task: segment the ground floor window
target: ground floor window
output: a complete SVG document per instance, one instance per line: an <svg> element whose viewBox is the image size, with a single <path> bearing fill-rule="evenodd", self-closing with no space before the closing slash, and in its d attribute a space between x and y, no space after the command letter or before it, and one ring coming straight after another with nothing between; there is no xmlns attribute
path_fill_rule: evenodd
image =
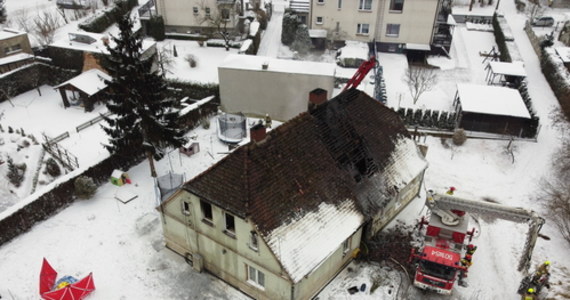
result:
<svg viewBox="0 0 570 300"><path fill-rule="evenodd" d="M262 288L266 287L265 286L265 277L264 273L251 266L247 265L246 264L247 272L247 278L248 282L254 284L252 285Z"/></svg>
<svg viewBox="0 0 570 300"><path fill-rule="evenodd" d="M369 34L369 24L357 24L357 34Z"/></svg>

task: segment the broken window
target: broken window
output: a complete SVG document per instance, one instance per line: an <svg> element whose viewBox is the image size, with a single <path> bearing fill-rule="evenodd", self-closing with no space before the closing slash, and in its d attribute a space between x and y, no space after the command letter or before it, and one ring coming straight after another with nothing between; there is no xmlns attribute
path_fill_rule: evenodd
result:
<svg viewBox="0 0 570 300"><path fill-rule="evenodd" d="M211 204L203 201L200 201L201 208L203 216L203 220L210 225L213 225L213 219L212 208Z"/></svg>

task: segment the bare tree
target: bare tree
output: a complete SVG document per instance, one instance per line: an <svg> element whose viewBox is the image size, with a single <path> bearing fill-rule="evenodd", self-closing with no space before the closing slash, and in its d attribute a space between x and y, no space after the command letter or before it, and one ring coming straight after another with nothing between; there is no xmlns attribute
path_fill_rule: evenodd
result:
<svg viewBox="0 0 570 300"><path fill-rule="evenodd" d="M30 19L27 10L23 9L19 10L15 12L16 17L10 18L9 23L11 23L10 27L11 26L14 26L26 32L30 33L31 31L32 26L30 24Z"/></svg>
<svg viewBox="0 0 570 300"><path fill-rule="evenodd" d="M220 5L216 8L212 9L203 1L201 4L201 8L204 13L199 18L201 24L206 23L210 26L214 28L217 32L224 40L225 46L226 51L229 51L230 45L230 34L228 31L228 23L232 24L232 19L235 19L239 11L238 10L237 4L228 4Z"/></svg>
<svg viewBox="0 0 570 300"><path fill-rule="evenodd" d="M167 73L172 73L169 69L173 66L174 62L173 58L172 57L172 51L168 49L169 45L165 44L157 51L157 60L159 69L163 77L165 77Z"/></svg>
<svg viewBox="0 0 570 300"><path fill-rule="evenodd" d="M434 87L437 82L437 75L433 69L414 65L410 65L407 70L404 76L404 81L407 83L413 99L413 102L415 105L419 98L424 92L429 91Z"/></svg>
<svg viewBox="0 0 570 300"><path fill-rule="evenodd" d="M36 34L36 38L37 38L41 45L47 45L53 42L54 34L55 36L55 31L59 26L60 24L58 16L55 12L44 11L37 16L37 17L33 19L34 26L34 30Z"/></svg>

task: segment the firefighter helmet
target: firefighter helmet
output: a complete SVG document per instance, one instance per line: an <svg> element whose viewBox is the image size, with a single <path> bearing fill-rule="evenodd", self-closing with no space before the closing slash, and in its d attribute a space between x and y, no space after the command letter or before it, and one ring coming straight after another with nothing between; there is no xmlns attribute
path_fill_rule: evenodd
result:
<svg viewBox="0 0 570 300"><path fill-rule="evenodd" d="M529 288L528 291L529 293L533 293L536 291L532 288Z"/></svg>
<svg viewBox="0 0 570 300"><path fill-rule="evenodd" d="M550 261L545 261L544 264L546 265L550 265Z"/></svg>

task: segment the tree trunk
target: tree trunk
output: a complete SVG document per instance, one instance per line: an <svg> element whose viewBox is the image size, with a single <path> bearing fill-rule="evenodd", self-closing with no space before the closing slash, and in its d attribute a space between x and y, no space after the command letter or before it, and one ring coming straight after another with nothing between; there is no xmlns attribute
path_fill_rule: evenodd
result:
<svg viewBox="0 0 570 300"><path fill-rule="evenodd" d="M156 170L154 165L154 161L152 153L149 151L146 152L146 153L150 168L151 174L152 177L156 178L157 176Z"/></svg>

